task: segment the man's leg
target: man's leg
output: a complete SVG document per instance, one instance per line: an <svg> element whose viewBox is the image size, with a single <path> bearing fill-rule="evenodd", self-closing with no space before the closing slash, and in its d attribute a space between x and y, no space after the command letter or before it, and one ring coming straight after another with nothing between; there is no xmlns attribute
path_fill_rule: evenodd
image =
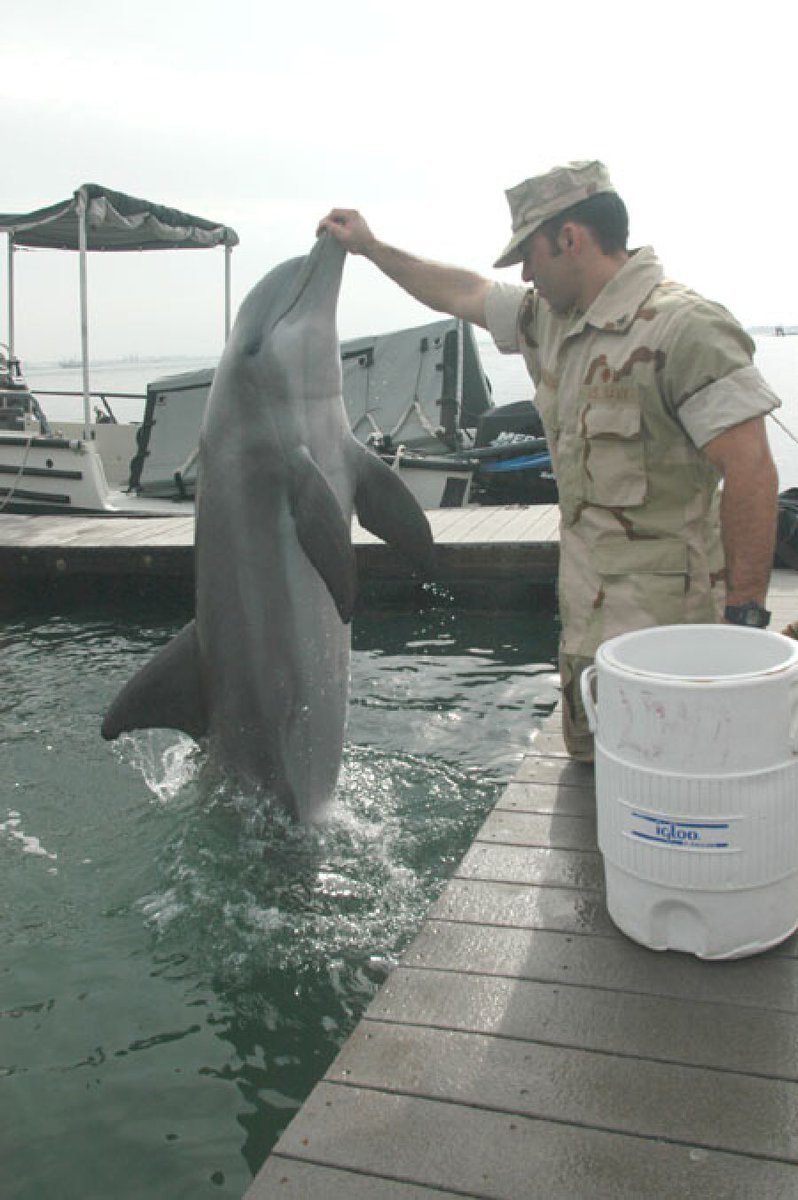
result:
<svg viewBox="0 0 798 1200"><path fill-rule="evenodd" d="M565 745L568 752L575 760L586 762L592 762L594 758L594 740L589 728L586 714L582 700L580 685L581 673L594 662L592 658L570 655L560 651L559 661L562 695L562 728Z"/></svg>

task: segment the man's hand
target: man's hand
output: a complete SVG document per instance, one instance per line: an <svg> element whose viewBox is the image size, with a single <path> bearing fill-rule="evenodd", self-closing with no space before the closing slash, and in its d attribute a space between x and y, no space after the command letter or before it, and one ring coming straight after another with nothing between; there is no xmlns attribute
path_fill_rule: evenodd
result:
<svg viewBox="0 0 798 1200"><path fill-rule="evenodd" d="M334 208L327 216L320 221L317 231L317 237L324 231L329 231L351 254L370 256L369 251L373 249L377 241L365 220L357 210L350 209Z"/></svg>
<svg viewBox="0 0 798 1200"><path fill-rule="evenodd" d="M417 300L438 312L445 312L487 329L485 302L492 285L490 281L473 272L419 258L389 245L377 239L362 216L356 210L336 208L320 221L317 231L317 236L326 231L336 238L350 253L367 257L380 270Z"/></svg>

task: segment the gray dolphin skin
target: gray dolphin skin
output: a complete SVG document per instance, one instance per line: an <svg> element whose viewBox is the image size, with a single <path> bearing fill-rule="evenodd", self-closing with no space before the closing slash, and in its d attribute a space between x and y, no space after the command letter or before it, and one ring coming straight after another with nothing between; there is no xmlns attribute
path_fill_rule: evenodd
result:
<svg viewBox="0 0 798 1200"><path fill-rule="evenodd" d="M128 730L161 727L179 729L198 739L207 736L210 756L243 785L264 788L291 816L304 823L320 819L334 792L341 763L349 686L350 626L357 584L350 529L353 510L363 526L402 552L425 577L433 573L433 543L427 518L398 476L352 436L343 403L336 309L346 251L328 234L321 236L308 256L280 264L257 284L243 303L213 381L200 437L195 553L196 617L139 671L114 699L102 723L102 736L109 740Z"/></svg>

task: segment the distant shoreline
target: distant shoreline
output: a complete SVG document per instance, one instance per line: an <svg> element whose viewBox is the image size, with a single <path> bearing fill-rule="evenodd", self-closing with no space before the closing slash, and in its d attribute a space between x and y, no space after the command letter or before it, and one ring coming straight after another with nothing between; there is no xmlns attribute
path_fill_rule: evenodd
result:
<svg viewBox="0 0 798 1200"><path fill-rule="evenodd" d="M91 369L101 368L122 367L134 369L139 367L167 363L207 364L211 362L217 363L219 356L167 355L158 355L126 356L108 359L90 359L89 364ZM24 371L63 371L80 370L82 363L78 360L25 360Z"/></svg>
<svg viewBox="0 0 798 1200"><path fill-rule="evenodd" d="M217 364L219 356L179 354L164 354L160 355L129 355L113 358L90 360L90 369L103 368L148 366L163 363L182 363L207 366ZM75 358L63 359L25 361L24 370L51 371L79 370L82 364ZM798 325L761 325L746 328L746 332L753 336L798 336ZM492 344L490 336L485 330L476 330L477 343L481 345Z"/></svg>

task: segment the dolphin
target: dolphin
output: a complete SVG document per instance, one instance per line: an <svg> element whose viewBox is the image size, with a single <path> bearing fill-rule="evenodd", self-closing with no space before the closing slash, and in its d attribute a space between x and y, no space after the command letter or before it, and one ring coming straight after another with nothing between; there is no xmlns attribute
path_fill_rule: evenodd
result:
<svg viewBox="0 0 798 1200"><path fill-rule="evenodd" d="M433 541L427 517L396 474L352 436L343 403L341 358L336 328L336 309L346 251L325 232L307 256L282 263L265 276L245 298L216 371L200 432L195 544L195 617L124 686L105 714L101 736L112 740L125 731L155 727L178 728L198 740L207 736L210 757L245 786L265 789L294 819L306 824L322 818L336 786L342 755L349 685L350 624L356 596L356 567L350 532L353 511L363 526L399 550L427 577L433 573Z"/></svg>

